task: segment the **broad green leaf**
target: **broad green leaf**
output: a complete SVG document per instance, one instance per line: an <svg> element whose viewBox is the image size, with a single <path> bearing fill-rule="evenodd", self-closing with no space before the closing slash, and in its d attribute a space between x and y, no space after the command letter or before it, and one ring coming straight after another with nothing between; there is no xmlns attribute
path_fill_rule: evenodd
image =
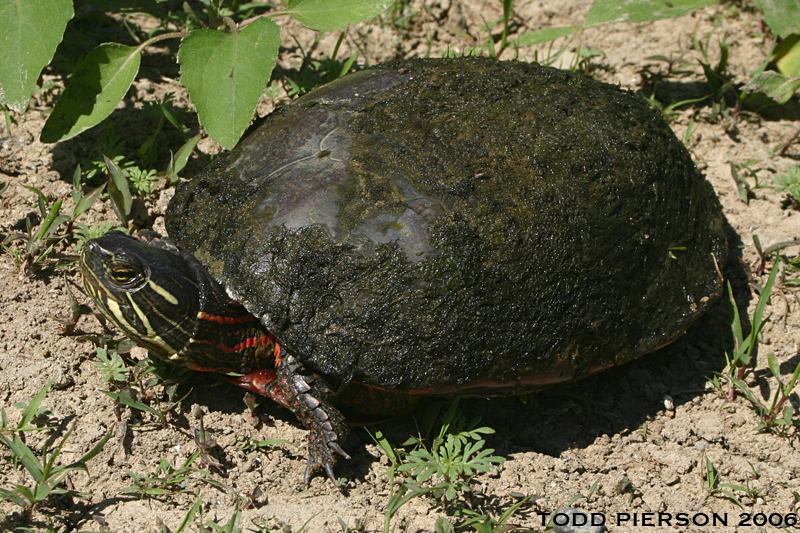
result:
<svg viewBox="0 0 800 533"><path fill-rule="evenodd" d="M769 70L753 77L744 87L744 91L755 92L762 92L780 104L784 104L789 101L800 86L800 78L791 78L780 73Z"/></svg>
<svg viewBox="0 0 800 533"><path fill-rule="evenodd" d="M316 31L331 31L344 29L350 25L369 19L378 15L391 5L395 0L299 0L290 3L290 7L287 12L304 25Z"/></svg>
<svg viewBox="0 0 800 533"><path fill-rule="evenodd" d="M189 91L191 99L197 109L199 119L211 138L227 149L233 148L249 124L260 97L269 82L280 44L280 27L267 18L259 18L243 29L232 33L214 30L197 30L190 33L181 43L178 57L181 68L181 81Z"/></svg>
<svg viewBox="0 0 800 533"><path fill-rule="evenodd" d="M515 40L510 43L511 46L517 46L521 47L549 42L561 37L571 34L583 28L582 26L563 26L559 27L548 28L527 33L521 35Z"/></svg>
<svg viewBox="0 0 800 533"><path fill-rule="evenodd" d="M51 60L58 45L61 41L67 24L74 14L71 0L0 0L0 80L0 104L4 104L20 113L24 112L37 85L37 81L42 70Z"/></svg>
<svg viewBox="0 0 800 533"><path fill-rule="evenodd" d="M584 27L590 27L605 23L618 22L648 22L666 18L678 17L700 8L718 3L718 0L595 0L585 19Z"/></svg>
<svg viewBox="0 0 800 533"><path fill-rule="evenodd" d="M61 95L43 129L40 138L42 142L49 143L66 140L99 123L110 115L125 95L139 70L141 55L141 49L137 47L130 47L115 43L103 43L86 56L77 67L70 83Z"/></svg>
<svg viewBox="0 0 800 533"><path fill-rule="evenodd" d="M800 35L796 34L792 34L787 37L775 48L772 58L776 63L778 71L787 76L796 76L800 75Z"/></svg>
<svg viewBox="0 0 800 533"><path fill-rule="evenodd" d="M755 2L764 13L764 20L775 35L782 36L793 33L800 33L800 0L755 0Z"/></svg>

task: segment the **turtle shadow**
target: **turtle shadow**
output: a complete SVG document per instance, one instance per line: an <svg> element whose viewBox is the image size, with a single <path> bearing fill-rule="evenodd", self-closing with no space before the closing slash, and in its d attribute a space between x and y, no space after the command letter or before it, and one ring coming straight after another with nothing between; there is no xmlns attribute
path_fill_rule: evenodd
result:
<svg viewBox="0 0 800 533"><path fill-rule="evenodd" d="M678 110L693 108L713 113L714 103L708 83L703 81L659 80L655 85L651 84L645 89L637 91L646 99L653 98L666 107L684 102L674 108ZM793 98L784 104L779 104L766 98L751 97L745 100L742 110L753 113L770 122L800 119L800 100ZM737 100L733 92L729 91L722 97L727 107L732 110L737 110ZM741 92L742 84L737 84L737 90Z"/></svg>

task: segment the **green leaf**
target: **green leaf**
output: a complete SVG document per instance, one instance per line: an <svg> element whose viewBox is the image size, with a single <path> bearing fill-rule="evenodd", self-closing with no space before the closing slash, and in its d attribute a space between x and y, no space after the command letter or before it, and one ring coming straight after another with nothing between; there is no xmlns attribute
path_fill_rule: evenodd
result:
<svg viewBox="0 0 800 533"><path fill-rule="evenodd" d="M450 521L445 517L440 517L436 522L434 528L434 533L455 533L455 529Z"/></svg>
<svg viewBox="0 0 800 533"><path fill-rule="evenodd" d="M584 26L589 27L612 22L649 22L661 19L681 16L700 8L718 3L718 0L596 0L586 16Z"/></svg>
<svg viewBox="0 0 800 533"><path fill-rule="evenodd" d="M35 480L40 483L43 481L43 467L30 448L17 436L13 436L10 440L0 434L0 439L11 451L13 455L23 466Z"/></svg>
<svg viewBox="0 0 800 533"><path fill-rule="evenodd" d="M181 43L178 57L181 68L181 81L189 91L191 99L197 109L200 122L206 129L211 138L227 149L233 148L249 124L259 99L269 81L280 44L280 27L267 18L259 18L242 30L229 33L213 30L197 30L190 33Z"/></svg>
<svg viewBox="0 0 800 533"><path fill-rule="evenodd" d="M127 227L132 205L132 199L126 175L119 166L104 155L103 156L109 176L108 189L108 193L112 201L112 207L123 225Z"/></svg>
<svg viewBox="0 0 800 533"><path fill-rule="evenodd" d="M0 27L2 31L0 38L0 105L4 104L21 114L26 110L31 96L35 89L40 72L51 60L58 45L61 41L67 24L74 14L71 0L49 0L45 2L38 0L0 0Z"/></svg>
<svg viewBox="0 0 800 533"><path fill-rule="evenodd" d="M191 154L200 140L201 135L199 134L190 139L183 145L178 150L175 154L168 168L167 173L171 184L178 180L178 175L186 165Z"/></svg>
<svg viewBox="0 0 800 533"><path fill-rule="evenodd" d="M770 370L774 377L780 380L780 370L778 362L776 358L773 353L768 353L768 365Z"/></svg>
<svg viewBox="0 0 800 533"><path fill-rule="evenodd" d="M515 40L510 43L510 46L516 46L521 47L549 42L561 37L571 34L582 29L584 26L563 26L559 27L548 28L526 33L521 35Z"/></svg>
<svg viewBox="0 0 800 533"><path fill-rule="evenodd" d="M24 411L21 419L18 428L23 428L28 427L39 411L41 403L52 385L53 379L50 379L29 403Z"/></svg>
<svg viewBox="0 0 800 533"><path fill-rule="evenodd" d="M147 13L154 17L165 19L167 16L158 4L158 0L83 0L87 3L104 12L137 13Z"/></svg>
<svg viewBox="0 0 800 533"><path fill-rule="evenodd" d="M765 71L753 77L742 89L749 92L762 92L779 104L784 104L790 100L800 86L800 77L789 77L774 71Z"/></svg>
<svg viewBox="0 0 800 533"><path fill-rule="evenodd" d="M202 497L198 496L196 501L191 508L178 528L174 533L181 533L189 526L198 510L199 510L203 502Z"/></svg>
<svg viewBox="0 0 800 533"><path fill-rule="evenodd" d="M767 66L770 60L775 63L779 72L787 76L796 76L800 75L800 35L796 34L791 34L785 38L776 46L773 45L773 53L767 58ZM762 72L766 69L766 67L757 72L752 73L752 75Z"/></svg>
<svg viewBox="0 0 800 533"><path fill-rule="evenodd" d="M94 189L85 195L81 195L77 202L75 204L71 218L73 221L75 220L86 211L87 211L104 190L106 184L102 184L102 185Z"/></svg>
<svg viewBox="0 0 800 533"><path fill-rule="evenodd" d="M36 194L40 213L43 218L47 216L48 209L47 204L47 200L43 193L37 188L32 186L20 185L24 188Z"/></svg>
<svg viewBox="0 0 800 533"><path fill-rule="evenodd" d="M755 0L755 2L764 13L764 20L774 33L779 36L784 36L791 33L800 33L800 0Z"/></svg>
<svg viewBox="0 0 800 533"><path fill-rule="evenodd" d="M750 334L755 338L763 327L764 323L762 319L765 308L768 301L779 270L778 263L774 264L767 281L761 292L754 315L753 314L752 326Z"/></svg>
<svg viewBox="0 0 800 533"><path fill-rule="evenodd" d="M57 226L59 224L65 220L59 215L60 208L63 202L63 198L60 198L53 203L48 212L46 217L43 220L40 226L40 230L37 239L41 240L48 236ZM69 216L65 218L69 221Z"/></svg>
<svg viewBox="0 0 800 533"><path fill-rule="evenodd" d="M793 407L789 404L788 404L784 407L783 412L783 420L787 425L791 425L794 413L794 411Z"/></svg>
<svg viewBox="0 0 800 533"><path fill-rule="evenodd" d="M122 405L126 405L135 409L152 414L159 418L162 416L160 412L151 407L136 400L127 395L101 390L102 393L105 394L113 399L118 400Z"/></svg>
<svg viewBox="0 0 800 533"><path fill-rule="evenodd" d="M66 140L99 123L110 115L125 95L139 70L142 49L122 45L117 43L103 43L85 57L77 67L70 83L61 95L52 113L45 124L40 137L41 142L48 143Z"/></svg>
<svg viewBox="0 0 800 533"><path fill-rule="evenodd" d="M16 485L15 492L22 496L27 502L18 498L13 498L13 501L26 508L30 506L36 502L35 497L32 491L28 488L21 485Z"/></svg>
<svg viewBox="0 0 800 533"><path fill-rule="evenodd" d="M291 3L291 7L287 12L304 25L314 30L322 32L340 30L357 23L377 16L391 5L395 0L299 0Z"/></svg>

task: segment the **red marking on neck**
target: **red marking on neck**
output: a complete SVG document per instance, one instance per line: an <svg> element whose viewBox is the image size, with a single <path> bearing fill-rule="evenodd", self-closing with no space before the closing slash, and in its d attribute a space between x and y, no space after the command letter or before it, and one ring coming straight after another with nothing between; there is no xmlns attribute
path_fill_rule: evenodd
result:
<svg viewBox="0 0 800 533"><path fill-rule="evenodd" d="M198 319L206 320L222 324L235 324L255 321L256 319L253 315L249 315L241 317L235 317L223 316L211 315L202 311L198 313Z"/></svg>
<svg viewBox="0 0 800 533"><path fill-rule="evenodd" d="M230 347L223 344L218 344L219 348L226 353L235 353L250 347L261 345L269 345L272 341L272 337L265 335L248 338L236 346Z"/></svg>

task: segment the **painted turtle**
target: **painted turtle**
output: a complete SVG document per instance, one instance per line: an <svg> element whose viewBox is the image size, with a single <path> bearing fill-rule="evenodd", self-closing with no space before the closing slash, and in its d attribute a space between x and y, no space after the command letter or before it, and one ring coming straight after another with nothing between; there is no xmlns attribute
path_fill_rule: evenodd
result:
<svg viewBox="0 0 800 533"><path fill-rule="evenodd" d="M157 354L199 370L234 371L244 375L233 380L290 408L310 431L309 473L322 466L329 475L345 431L344 418L333 404L370 406L386 394L511 394L580 378L650 352L676 339L722 292L720 268L727 255L720 204L685 149L659 115L639 96L580 74L519 62L464 58L401 61L352 74L311 92L270 115L240 145L189 182L180 184L166 214L166 228L175 245L156 240L148 244L116 232L88 243L80 260L86 287L101 310L137 342Z"/></svg>

